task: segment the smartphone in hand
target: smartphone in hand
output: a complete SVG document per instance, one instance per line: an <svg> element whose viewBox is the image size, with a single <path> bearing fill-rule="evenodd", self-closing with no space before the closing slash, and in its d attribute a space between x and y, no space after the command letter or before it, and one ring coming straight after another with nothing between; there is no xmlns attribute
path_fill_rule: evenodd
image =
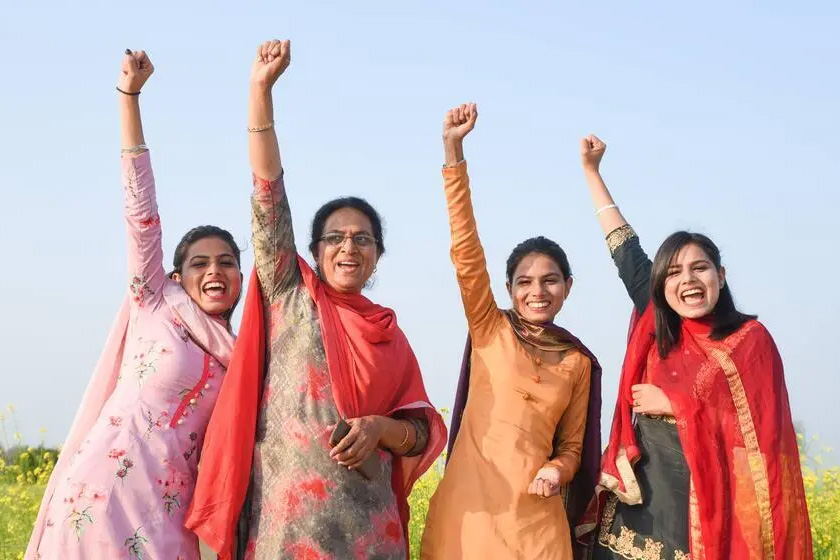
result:
<svg viewBox="0 0 840 560"><path fill-rule="evenodd" d="M362 463L356 470L366 479L371 480L377 477L380 471L380 467L377 455L374 452L362 462ZM349 424L344 419L340 419L330 437L330 443L331 447L335 446L347 436L351 428Z"/></svg>

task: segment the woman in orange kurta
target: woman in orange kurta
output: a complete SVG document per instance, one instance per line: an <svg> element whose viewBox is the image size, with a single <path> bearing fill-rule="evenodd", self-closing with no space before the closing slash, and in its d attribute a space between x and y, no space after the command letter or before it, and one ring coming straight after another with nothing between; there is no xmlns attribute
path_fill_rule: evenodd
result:
<svg viewBox="0 0 840 560"><path fill-rule="evenodd" d="M473 128L477 115L475 105L465 105L448 112L444 127L446 165L443 171L452 237L452 255L471 336L469 393L454 444L442 482L431 501L420 557L427 559L572 559L572 544L562 491L578 471L587 418L592 364L588 354L551 324L573 283L566 256L556 243L541 237L528 240L515 249L508 262L508 285L514 309L505 312L495 305L483 250L476 229L462 146L463 137Z"/></svg>

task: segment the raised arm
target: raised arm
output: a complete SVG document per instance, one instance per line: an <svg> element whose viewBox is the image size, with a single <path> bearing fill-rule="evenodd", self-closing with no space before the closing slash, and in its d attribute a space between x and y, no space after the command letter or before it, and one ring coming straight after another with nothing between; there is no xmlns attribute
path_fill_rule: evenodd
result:
<svg viewBox="0 0 840 560"><path fill-rule="evenodd" d="M139 105L139 97L141 89L155 69L144 51L133 52L126 49L117 86L120 118L122 173L125 199L124 210L127 229L129 280L129 293L132 304L138 307L154 307L161 299L165 276L163 265L162 239L160 219L157 206L154 178L144 138Z"/></svg>
<svg viewBox="0 0 840 560"><path fill-rule="evenodd" d="M624 218L614 201L600 173L600 163L606 150L606 144L595 136L591 135L581 140L581 157L584 174L594 203L596 215L606 239L609 250L624 285L638 312L643 312L650 300L650 282L652 263L642 248L637 235Z"/></svg>
<svg viewBox="0 0 840 560"><path fill-rule="evenodd" d="M284 186L280 152L274 124L272 88L290 63L290 41L266 41L258 47L251 74L249 104L249 156L253 173L252 216L252 238L255 254L255 264L264 296L271 302L283 291L299 282L300 276L297 261L290 209Z"/></svg>
<svg viewBox="0 0 840 560"><path fill-rule="evenodd" d="M484 253L478 234L471 199L467 169L463 151L463 138L474 128L477 117L477 108L475 104L465 104L450 110L445 117L443 128L445 163L443 171L445 191L451 230L451 258L454 265L473 345L479 347L485 344L494 330L503 319L497 307L493 296Z"/></svg>

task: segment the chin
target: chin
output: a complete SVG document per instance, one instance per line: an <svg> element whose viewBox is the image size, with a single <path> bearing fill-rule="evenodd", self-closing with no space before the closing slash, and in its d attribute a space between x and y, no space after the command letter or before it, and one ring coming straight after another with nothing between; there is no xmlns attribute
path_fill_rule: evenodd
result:
<svg viewBox="0 0 840 560"><path fill-rule="evenodd" d="M710 309L683 309L677 312L682 318L689 319L700 319L705 317L711 314L712 310Z"/></svg>
<svg viewBox="0 0 840 560"><path fill-rule="evenodd" d="M556 314L551 312L537 312L529 311L521 315L526 319L531 322L536 323L545 323L552 322Z"/></svg>
<svg viewBox="0 0 840 560"><path fill-rule="evenodd" d="M231 305L222 305L213 303L215 304L205 306L201 306L202 310L207 314L213 316L220 316L226 312L231 308Z"/></svg>
<svg viewBox="0 0 840 560"><path fill-rule="evenodd" d="M338 283L338 282L331 285L332 288L337 291L343 293L361 293L363 285L361 286L355 283Z"/></svg>

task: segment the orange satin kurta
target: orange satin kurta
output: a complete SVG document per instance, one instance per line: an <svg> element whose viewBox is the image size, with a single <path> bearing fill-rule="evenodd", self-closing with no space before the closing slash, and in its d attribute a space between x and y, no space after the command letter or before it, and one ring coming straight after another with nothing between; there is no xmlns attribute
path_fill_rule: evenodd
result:
<svg viewBox="0 0 840 560"><path fill-rule="evenodd" d="M576 349L566 351L555 364L547 364L530 354L518 339L507 319L494 300L484 254L477 232L470 195L465 161L443 171L451 228L453 260L472 339L470 390L457 440L441 484L432 499L422 543L422 559L539 560L572 560L571 539L562 497L542 498L526 493L538 470L549 462L561 468L563 484L569 482L578 469L587 413L591 361Z"/></svg>

